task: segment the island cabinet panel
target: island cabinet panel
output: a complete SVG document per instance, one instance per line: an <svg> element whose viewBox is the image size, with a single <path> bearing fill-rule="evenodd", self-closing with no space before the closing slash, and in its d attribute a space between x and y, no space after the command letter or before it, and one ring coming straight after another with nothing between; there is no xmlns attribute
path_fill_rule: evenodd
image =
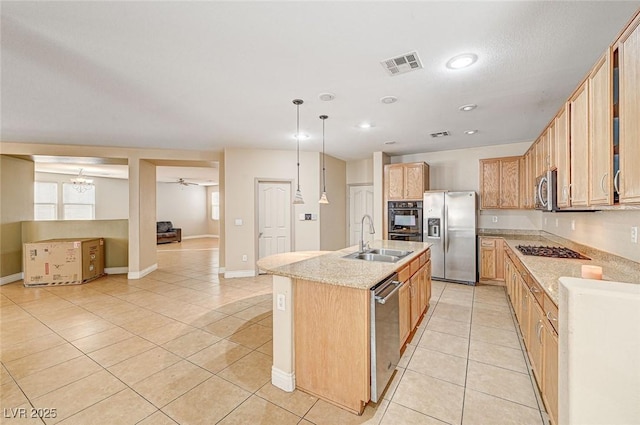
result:
<svg viewBox="0 0 640 425"><path fill-rule="evenodd" d="M409 282L404 282L399 291L399 334L400 336L399 345L400 350L411 333L411 306L410 287Z"/></svg>
<svg viewBox="0 0 640 425"><path fill-rule="evenodd" d="M399 291L399 311L400 333L400 350L402 351L428 308L431 295L431 269L430 250L426 250L408 265L398 271L398 280L404 283Z"/></svg>
<svg viewBox="0 0 640 425"><path fill-rule="evenodd" d="M301 389L358 414L362 412L366 403L370 400L370 328L370 291L297 279L294 285L294 328L296 385Z"/></svg>
<svg viewBox="0 0 640 425"><path fill-rule="evenodd" d="M417 324L421 314L420 307L420 292L421 282L422 278L420 273L416 273L410 280L411 295L411 303L410 307L411 313L411 329L415 328Z"/></svg>

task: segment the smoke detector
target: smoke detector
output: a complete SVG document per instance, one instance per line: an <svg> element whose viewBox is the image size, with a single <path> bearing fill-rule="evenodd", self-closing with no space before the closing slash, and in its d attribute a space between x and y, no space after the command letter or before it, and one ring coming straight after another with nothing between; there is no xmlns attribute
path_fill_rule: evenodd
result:
<svg viewBox="0 0 640 425"><path fill-rule="evenodd" d="M441 132L432 133L429 135L433 138L445 137L450 135L449 131L443 131Z"/></svg>
<svg viewBox="0 0 640 425"><path fill-rule="evenodd" d="M418 53L414 51L402 55L397 57L392 58L381 61L381 64L385 69L390 76L394 76L412 71L423 68L420 60L417 54Z"/></svg>

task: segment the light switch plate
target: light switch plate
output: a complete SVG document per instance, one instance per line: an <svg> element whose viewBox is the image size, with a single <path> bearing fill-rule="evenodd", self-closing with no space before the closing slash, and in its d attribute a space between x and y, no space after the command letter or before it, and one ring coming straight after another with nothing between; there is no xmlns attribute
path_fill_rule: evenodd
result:
<svg viewBox="0 0 640 425"><path fill-rule="evenodd" d="M636 226L632 226L631 229L631 242L634 243L638 244L638 227Z"/></svg>
<svg viewBox="0 0 640 425"><path fill-rule="evenodd" d="M243 224L243 220L240 218L236 218L234 221L235 225L238 226L242 226Z"/></svg>
<svg viewBox="0 0 640 425"><path fill-rule="evenodd" d="M285 296L284 294L277 294L276 301L278 310L285 311L286 307Z"/></svg>
<svg viewBox="0 0 640 425"><path fill-rule="evenodd" d="M493 223L497 223L498 221L498 217L496 216L492 216L492 221Z"/></svg>

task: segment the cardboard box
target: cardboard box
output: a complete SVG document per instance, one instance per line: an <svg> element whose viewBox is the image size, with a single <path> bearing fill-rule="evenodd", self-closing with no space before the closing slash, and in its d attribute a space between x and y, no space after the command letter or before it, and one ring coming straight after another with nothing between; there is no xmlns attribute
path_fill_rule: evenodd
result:
<svg viewBox="0 0 640 425"><path fill-rule="evenodd" d="M24 286L30 287L37 286L66 285L83 284L104 275L104 238L87 238L85 239L54 239L24 244Z"/></svg>

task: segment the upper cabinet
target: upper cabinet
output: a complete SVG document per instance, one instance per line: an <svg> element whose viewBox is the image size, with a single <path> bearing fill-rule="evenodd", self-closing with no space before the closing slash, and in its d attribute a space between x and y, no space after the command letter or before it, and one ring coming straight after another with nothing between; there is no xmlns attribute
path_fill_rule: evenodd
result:
<svg viewBox="0 0 640 425"><path fill-rule="evenodd" d="M612 117L611 68L610 53L609 49L598 62L588 77L589 111L589 173L589 193L588 197L589 205L612 205L614 200L613 191Z"/></svg>
<svg viewBox="0 0 640 425"><path fill-rule="evenodd" d="M569 101L570 115L570 149L571 167L570 174L571 178L570 191L570 201L573 206L584 206L588 205L588 165L589 157L588 153L589 141L589 116L588 93L588 85L585 81L576 91Z"/></svg>
<svg viewBox="0 0 640 425"><path fill-rule="evenodd" d="M613 98L618 107L616 112L619 119L619 174L614 182L619 190L619 203L640 203L640 168L639 164L640 154L640 13L635 19L618 40L614 47L614 73L618 74L617 82L615 81ZM617 135L617 123L614 117L614 140Z"/></svg>
<svg viewBox="0 0 640 425"><path fill-rule="evenodd" d="M425 191L429 190L429 166L423 162L411 163L391 164L385 165L384 172L384 180L386 199L390 201L395 200L422 200Z"/></svg>
<svg viewBox="0 0 640 425"><path fill-rule="evenodd" d="M480 160L480 189L481 209L515 209L520 208L520 156L486 159Z"/></svg>
<svg viewBox="0 0 640 425"><path fill-rule="evenodd" d="M554 119L555 125L555 137L557 176L557 203L559 208L568 207L571 205L569 197L570 179L570 145L569 124L568 107L565 103L565 105Z"/></svg>

